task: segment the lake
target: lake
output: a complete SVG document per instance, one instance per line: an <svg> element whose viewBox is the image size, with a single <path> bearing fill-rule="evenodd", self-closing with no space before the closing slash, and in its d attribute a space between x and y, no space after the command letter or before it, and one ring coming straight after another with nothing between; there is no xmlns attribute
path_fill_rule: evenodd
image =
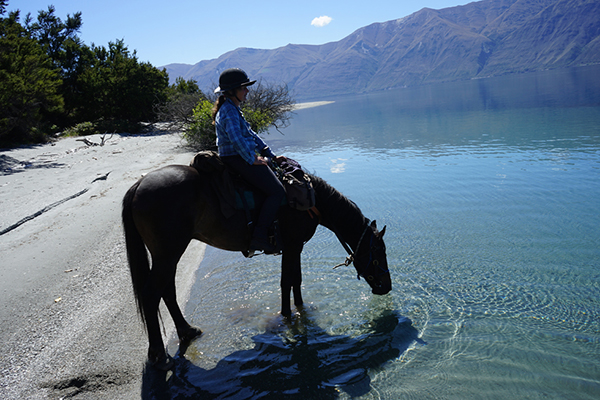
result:
<svg viewBox="0 0 600 400"><path fill-rule="evenodd" d="M322 177L356 203L367 217L388 228L385 237L393 290L386 296L373 296L366 282L357 280L353 267L331 269L347 256L333 233L321 227L303 251L303 291L306 307L287 324L278 316L280 256L260 256L246 260L241 254L209 249L199 267L185 315L204 330L204 335L194 342L165 384L173 398L290 399L476 399L539 398L600 399L600 67L594 66L401 89L333 99L335 103L296 111L290 127L265 137L275 152L298 160L308 171Z"/></svg>

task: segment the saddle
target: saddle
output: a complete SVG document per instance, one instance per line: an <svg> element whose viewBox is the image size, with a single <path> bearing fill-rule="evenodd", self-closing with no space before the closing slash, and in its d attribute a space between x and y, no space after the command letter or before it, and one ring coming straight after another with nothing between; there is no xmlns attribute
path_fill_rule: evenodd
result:
<svg viewBox="0 0 600 400"><path fill-rule="evenodd" d="M248 212L257 208L257 204L261 200L259 195L254 191L253 187L226 166L215 151L202 151L195 155L190 165L203 175L209 177L211 186L219 198L221 211L226 218L233 216L237 210L243 209ZM271 167L283 184L286 191L286 197L284 204L301 211L309 210L315 206L315 194L310 178L302 169L299 163L290 158L278 165L271 163Z"/></svg>
<svg viewBox="0 0 600 400"><path fill-rule="evenodd" d="M209 177L209 181L212 188L218 197L221 211L226 218L229 218L235 214L236 210L235 203L236 185L232 176L228 168L222 161L216 152L212 151L203 151L196 154L190 163L190 166L195 168L201 175Z"/></svg>

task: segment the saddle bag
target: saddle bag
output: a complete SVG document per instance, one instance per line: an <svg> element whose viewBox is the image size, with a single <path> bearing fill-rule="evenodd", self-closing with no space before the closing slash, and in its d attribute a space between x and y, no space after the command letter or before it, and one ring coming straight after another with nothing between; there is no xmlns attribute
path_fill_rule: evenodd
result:
<svg viewBox="0 0 600 400"><path fill-rule="evenodd" d="M292 208L302 211L307 210L315 206L315 192L309 175L303 171L299 163L294 160L288 158L287 160L280 163L279 166L279 175L286 191L288 205Z"/></svg>

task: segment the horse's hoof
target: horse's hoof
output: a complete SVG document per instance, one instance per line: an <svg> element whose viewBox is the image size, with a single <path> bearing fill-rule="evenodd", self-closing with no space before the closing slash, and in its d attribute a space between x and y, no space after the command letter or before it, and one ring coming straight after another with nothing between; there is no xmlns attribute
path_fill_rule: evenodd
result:
<svg viewBox="0 0 600 400"><path fill-rule="evenodd" d="M179 349L178 354L181 355L185 354L189 346L194 339L202 335L202 331L196 327L190 326L180 337Z"/></svg>
<svg viewBox="0 0 600 400"><path fill-rule="evenodd" d="M156 351L149 349L148 354L148 359L147 363L151 366L157 369L164 371L170 370L173 367L174 363L173 359L164 351Z"/></svg>
<svg viewBox="0 0 600 400"><path fill-rule="evenodd" d="M184 334L180 336L180 341L185 343L189 343L190 342L194 339L202 335L202 330L196 327L190 326L184 333Z"/></svg>
<svg viewBox="0 0 600 400"><path fill-rule="evenodd" d="M153 360L149 358L148 360L148 364L152 366L152 367L162 371L167 371L172 369L174 365L174 360L167 354L165 354L157 359Z"/></svg>

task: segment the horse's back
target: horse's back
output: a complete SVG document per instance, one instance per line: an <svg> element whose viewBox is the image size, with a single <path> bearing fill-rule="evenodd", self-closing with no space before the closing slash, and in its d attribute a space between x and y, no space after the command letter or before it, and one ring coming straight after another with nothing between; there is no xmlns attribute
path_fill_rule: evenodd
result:
<svg viewBox="0 0 600 400"><path fill-rule="evenodd" d="M143 237L146 244L151 248L161 242L173 244L172 241L185 242L186 247L193 232L198 213L202 212L201 195L203 184L203 180L195 169L185 165L170 165L150 172L139 180L131 205L133 217L136 225Z"/></svg>
<svg viewBox="0 0 600 400"><path fill-rule="evenodd" d="M163 193L169 193L175 191L184 190L200 183L201 178L197 170L189 166L181 165L169 165L153 171L145 175L140 181L137 190L138 196L148 193L154 196Z"/></svg>

